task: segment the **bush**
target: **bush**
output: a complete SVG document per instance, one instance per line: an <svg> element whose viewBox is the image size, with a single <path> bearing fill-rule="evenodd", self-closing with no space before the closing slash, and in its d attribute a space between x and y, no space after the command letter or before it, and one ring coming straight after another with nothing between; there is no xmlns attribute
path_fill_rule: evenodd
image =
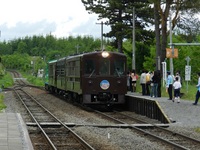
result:
<svg viewBox="0 0 200 150"><path fill-rule="evenodd" d="M0 111L1 111L6 108L5 104L3 102L4 97L1 93L0 95Z"/></svg>

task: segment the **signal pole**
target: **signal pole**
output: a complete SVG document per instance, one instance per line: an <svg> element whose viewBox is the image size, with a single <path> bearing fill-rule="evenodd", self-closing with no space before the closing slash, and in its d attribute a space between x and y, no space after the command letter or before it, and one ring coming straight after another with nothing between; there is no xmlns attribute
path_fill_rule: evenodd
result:
<svg viewBox="0 0 200 150"><path fill-rule="evenodd" d="M103 24L106 24L102 22L101 23L97 23L95 24L100 24L101 26L101 50L103 50Z"/></svg>

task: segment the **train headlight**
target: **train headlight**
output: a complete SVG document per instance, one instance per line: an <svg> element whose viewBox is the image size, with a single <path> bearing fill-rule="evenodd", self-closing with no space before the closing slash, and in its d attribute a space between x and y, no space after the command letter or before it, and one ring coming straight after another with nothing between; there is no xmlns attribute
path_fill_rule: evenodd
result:
<svg viewBox="0 0 200 150"><path fill-rule="evenodd" d="M106 58L110 55L109 54L107 51L103 51L102 53L102 57L105 58Z"/></svg>

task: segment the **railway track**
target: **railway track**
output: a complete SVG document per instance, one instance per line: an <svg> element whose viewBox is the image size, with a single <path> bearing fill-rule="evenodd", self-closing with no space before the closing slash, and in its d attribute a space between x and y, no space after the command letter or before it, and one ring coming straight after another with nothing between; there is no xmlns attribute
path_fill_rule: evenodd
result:
<svg viewBox="0 0 200 150"><path fill-rule="evenodd" d="M16 94L21 101L34 122L37 124L37 129L31 132L34 133L33 139L35 142L37 137L37 142L32 145L37 149L88 149L95 149L92 147L77 134L73 131L57 118L49 111L44 107L35 99L30 95L21 89L22 88L16 87L18 88L14 88L14 90ZM48 122L59 123L60 125L59 127L55 128L56 127L46 126L44 127L39 124L43 122ZM39 136L37 135L36 138L34 137L36 134L40 134Z"/></svg>
<svg viewBox="0 0 200 150"><path fill-rule="evenodd" d="M109 118L109 120L113 120L113 122L124 124L126 124L126 127L133 129L133 130L138 132L143 135L143 136L148 137L155 139L156 139L157 142L162 142L165 146L167 148L186 150L195 150L199 148L200 146L200 141L182 134L172 131L158 125L154 124L150 124L147 122L131 116L121 113L117 111L111 112L102 112L94 110L97 113L105 117ZM137 125L133 123L140 123L143 125Z"/></svg>
<svg viewBox="0 0 200 150"><path fill-rule="evenodd" d="M158 126L159 125L153 124L149 124L149 123L142 120L131 117L122 113L116 112L118 111L105 113L98 111L94 110L95 112L108 118L113 122L119 124L117 125L105 125L105 127L121 127L128 128L132 129L134 133L137 132L141 134L141 136L142 136L156 142L163 143L164 147L167 149L191 149L189 150L198 149L199 146L200 148L200 141L189 137L169 130ZM55 131L57 128L56 121L52 120L52 124L46 125L41 127L43 130L49 133L50 137L53 135L53 137L55 137L54 135ZM41 147L45 147L49 143L47 139L45 144L40 141L44 141L44 136L40 136L41 140L37 135L34 140L35 141L39 140L35 144L35 146L39 149L41 149ZM37 129L33 128L32 127L31 133L37 134L41 134L41 131L39 127ZM39 119L39 125L44 123L45 122L50 122L50 119L43 117L44 121ZM14 87L19 91L21 86L28 86L23 83L19 83L17 87ZM68 145L63 145L59 143L57 143L59 150L63 146L70 146ZM63 137L57 135L58 139L54 141L57 141ZM33 112L36 111L37 113L41 111L34 109ZM35 116L44 116L39 113ZM19 78L16 82L21 82ZM64 131L60 130L60 133L64 133ZM63 140L63 143L67 144L67 142ZM91 126L99 126L97 125L88 125ZM61 124L58 120L57 124ZM59 126L59 128L65 128L60 126ZM146 127L152 127L150 128L144 128ZM80 126L84 126L86 125L82 125ZM47 128L47 130L43 129ZM99 125L102 126L104 125Z"/></svg>

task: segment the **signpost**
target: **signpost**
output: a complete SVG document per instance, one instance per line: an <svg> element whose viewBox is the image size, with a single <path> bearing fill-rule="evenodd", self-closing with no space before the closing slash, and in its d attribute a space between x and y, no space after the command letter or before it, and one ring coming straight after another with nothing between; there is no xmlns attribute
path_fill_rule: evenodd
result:
<svg viewBox="0 0 200 150"><path fill-rule="evenodd" d="M185 67L185 81L190 81L191 79L191 66L187 65Z"/></svg>
<svg viewBox="0 0 200 150"><path fill-rule="evenodd" d="M191 60L189 56L187 56L185 60L187 61L187 65L185 67L185 81L187 81L187 93L188 91L188 81L192 80L191 79L191 66L189 66L189 61Z"/></svg>
<svg viewBox="0 0 200 150"><path fill-rule="evenodd" d="M167 77L167 71L166 66L166 62L162 62L162 67L163 71L162 69L163 73L163 86L165 86Z"/></svg>

